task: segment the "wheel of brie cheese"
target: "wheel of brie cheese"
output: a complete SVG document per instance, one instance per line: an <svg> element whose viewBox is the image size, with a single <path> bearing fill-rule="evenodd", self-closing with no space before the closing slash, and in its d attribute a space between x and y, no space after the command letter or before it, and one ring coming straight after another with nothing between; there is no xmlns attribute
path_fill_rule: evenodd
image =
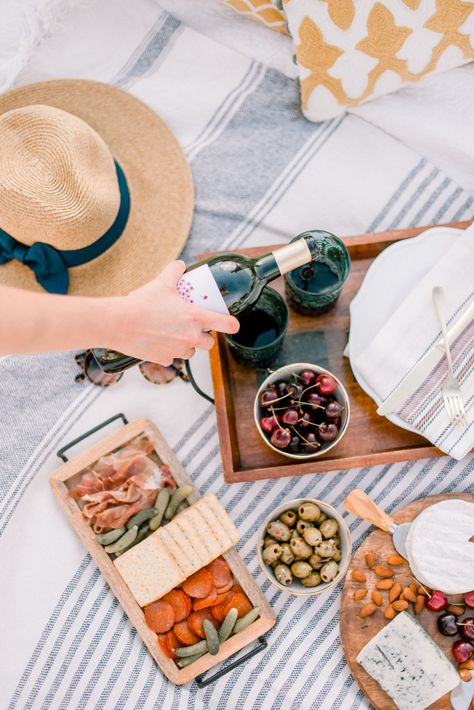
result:
<svg viewBox="0 0 474 710"><path fill-rule="evenodd" d="M453 499L440 502L426 508L412 523L406 541L406 549L411 569L416 579L429 587L451 595L464 593L474 589L474 542L469 540L474 539L474 503Z"/></svg>

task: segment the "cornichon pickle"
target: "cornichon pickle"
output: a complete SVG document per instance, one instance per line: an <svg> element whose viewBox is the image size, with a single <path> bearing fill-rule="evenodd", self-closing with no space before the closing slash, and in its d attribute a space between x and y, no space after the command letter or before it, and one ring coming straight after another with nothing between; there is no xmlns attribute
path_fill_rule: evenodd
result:
<svg viewBox="0 0 474 710"><path fill-rule="evenodd" d="M134 525L131 529L126 531L116 542L110 545L104 547L104 550L110 554L113 553L118 553L124 551L130 544L134 542L137 536L138 532L138 526Z"/></svg>
<svg viewBox="0 0 474 710"><path fill-rule="evenodd" d="M149 531L149 525L145 523L139 529L136 537L134 541L133 541L126 547L120 551L115 553L118 557L119 556L128 550L142 541L148 535Z"/></svg>
<svg viewBox="0 0 474 710"><path fill-rule="evenodd" d="M204 655L205 652L201 652L194 655L178 659L177 664L179 668L183 668L189 666Z"/></svg>
<svg viewBox="0 0 474 710"><path fill-rule="evenodd" d="M234 627L234 634L240 633L242 631L246 628L257 619L260 614L260 608L257 606L252 609L245 615L237 621Z"/></svg>
<svg viewBox="0 0 474 710"><path fill-rule="evenodd" d="M236 608L231 608L225 617L218 631L219 642L222 643L231 635L238 617L238 612Z"/></svg>
<svg viewBox="0 0 474 710"><path fill-rule="evenodd" d="M207 652L208 648L207 640L202 640L191 646L186 646L175 650L175 655L181 658L192 656L199 654L201 655L206 652Z"/></svg>
<svg viewBox="0 0 474 710"><path fill-rule="evenodd" d="M175 514L178 507L193 491L192 485L184 485L179 487L172 493L171 498L167 507L165 511L164 516L166 520L171 520Z"/></svg>
<svg viewBox="0 0 474 710"><path fill-rule="evenodd" d="M156 513L154 506L140 511L130 518L126 524L127 530L131 529L135 525L140 526L142 523L147 521L154 516Z"/></svg>
<svg viewBox="0 0 474 710"><path fill-rule="evenodd" d="M113 543L119 539L126 531L126 527L120 527L122 528L115 529L103 534L96 535L95 540L102 545L109 545Z"/></svg>
<svg viewBox="0 0 474 710"><path fill-rule="evenodd" d="M203 624L203 628L206 638L208 648L210 655L215 655L218 653L220 644L218 634L214 626L208 619L204 619Z"/></svg>

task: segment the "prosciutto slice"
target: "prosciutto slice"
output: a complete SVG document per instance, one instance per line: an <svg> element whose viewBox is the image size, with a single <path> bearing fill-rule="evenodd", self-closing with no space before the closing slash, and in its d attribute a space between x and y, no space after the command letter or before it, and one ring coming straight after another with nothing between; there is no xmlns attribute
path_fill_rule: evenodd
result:
<svg viewBox="0 0 474 710"><path fill-rule="evenodd" d="M164 487L177 488L167 464L159 465L148 456L153 450L153 445L144 435L134 440L128 445L111 454L101 458L91 467L84 472L76 486L70 490L70 495L78 500L85 518L97 533L110 529L122 527L134 514L145 508L152 506L160 489Z"/></svg>

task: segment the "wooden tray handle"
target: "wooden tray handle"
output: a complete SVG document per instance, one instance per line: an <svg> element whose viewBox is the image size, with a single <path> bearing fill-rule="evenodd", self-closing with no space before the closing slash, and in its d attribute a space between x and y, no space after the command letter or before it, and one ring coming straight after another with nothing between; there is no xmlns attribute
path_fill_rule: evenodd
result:
<svg viewBox="0 0 474 710"><path fill-rule="evenodd" d="M389 532L395 524L393 519L376 505L376 504L361 488L354 488L344 500L344 506L347 511L371 523L380 529Z"/></svg>

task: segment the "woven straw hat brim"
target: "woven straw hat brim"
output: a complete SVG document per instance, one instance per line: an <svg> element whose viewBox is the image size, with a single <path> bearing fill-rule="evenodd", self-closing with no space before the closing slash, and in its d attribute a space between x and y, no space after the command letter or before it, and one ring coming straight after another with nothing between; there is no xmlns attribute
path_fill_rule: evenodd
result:
<svg viewBox="0 0 474 710"><path fill-rule="evenodd" d="M127 226L118 241L105 253L87 264L69 269L70 283L68 294L96 296L122 295L150 281L172 260L179 255L188 237L193 215L194 195L191 171L181 146L164 121L151 109L139 100L122 90L107 84L83 80L55 80L24 86L0 96L0 115L9 110L35 104L49 105L74 114L89 124L103 139L125 173L131 196L131 207ZM14 260L0 267L0 283L24 289L44 292L30 269Z"/></svg>

